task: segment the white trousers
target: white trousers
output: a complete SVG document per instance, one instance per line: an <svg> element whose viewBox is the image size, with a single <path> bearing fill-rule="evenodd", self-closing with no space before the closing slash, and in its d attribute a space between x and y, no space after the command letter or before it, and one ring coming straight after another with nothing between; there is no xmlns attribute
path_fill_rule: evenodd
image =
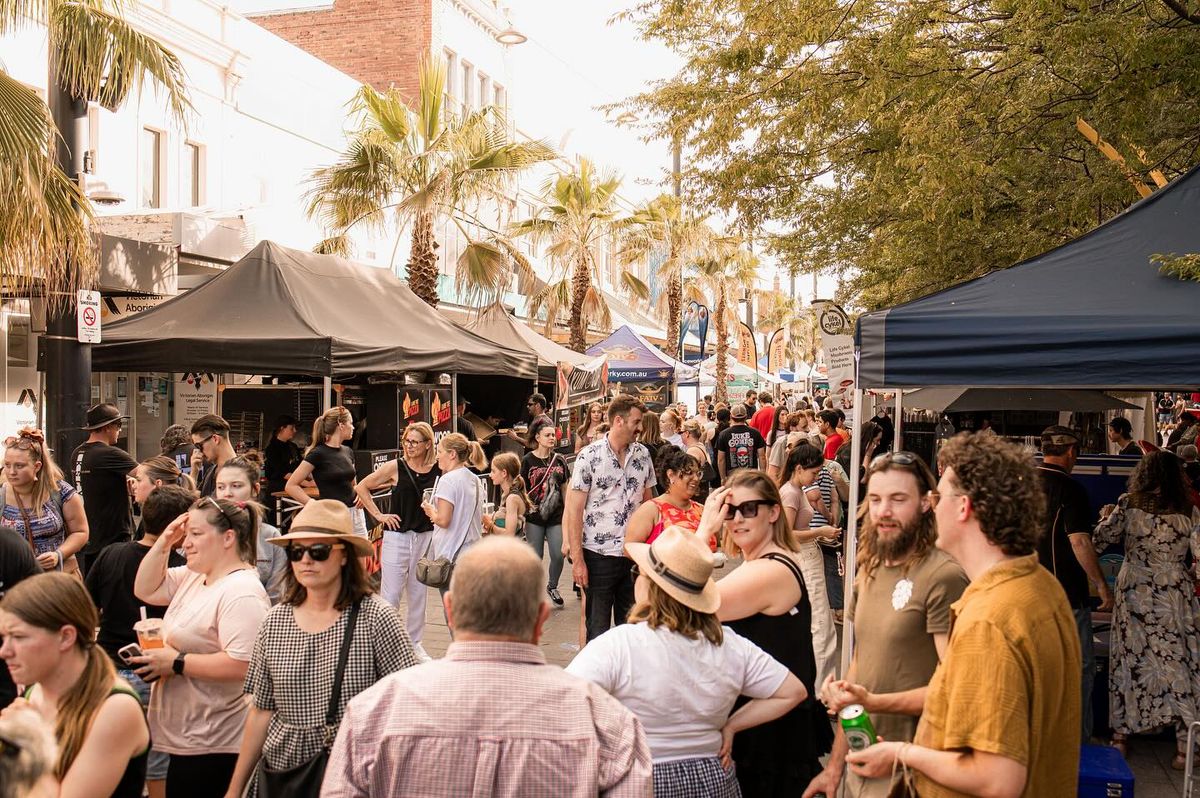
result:
<svg viewBox="0 0 1200 798"><path fill-rule="evenodd" d="M415 533L417 532L386 530L384 534L381 553L381 595L393 607L399 607L402 593L406 598L406 625L409 636L414 644L421 641L425 624L427 587L417 579L416 569L417 563L424 554L431 532Z"/></svg>
<svg viewBox="0 0 1200 798"><path fill-rule="evenodd" d="M823 556L817 543L809 542L801 545L799 556L800 566L808 591L811 608L811 631L816 662L816 680L814 689L819 691L826 677L837 670L837 640L834 619L829 603L826 589Z"/></svg>

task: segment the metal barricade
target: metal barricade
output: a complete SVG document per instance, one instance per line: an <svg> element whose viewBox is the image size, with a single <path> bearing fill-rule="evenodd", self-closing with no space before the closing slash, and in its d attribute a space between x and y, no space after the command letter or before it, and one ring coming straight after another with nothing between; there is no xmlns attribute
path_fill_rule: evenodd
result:
<svg viewBox="0 0 1200 798"><path fill-rule="evenodd" d="M1200 791L1196 790L1195 781L1195 762L1197 754L1197 742L1200 737L1200 721L1193 721L1188 727L1185 768L1183 798L1200 798Z"/></svg>

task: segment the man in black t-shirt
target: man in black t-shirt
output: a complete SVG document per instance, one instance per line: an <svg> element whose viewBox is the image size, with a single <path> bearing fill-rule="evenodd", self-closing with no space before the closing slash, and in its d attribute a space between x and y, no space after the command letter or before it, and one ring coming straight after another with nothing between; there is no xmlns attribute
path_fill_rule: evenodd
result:
<svg viewBox="0 0 1200 798"><path fill-rule="evenodd" d="M718 435L714 444L721 479L724 483L728 475L736 470L746 468L766 469L766 442L760 432L746 424L747 411L745 405L735 403L730 409L731 425Z"/></svg>
<svg viewBox="0 0 1200 798"><path fill-rule="evenodd" d="M465 414L470 402L460 394L457 401L455 421L455 427L456 431L462 434L470 441L477 441L478 437L472 422L465 418Z"/></svg>
<svg viewBox="0 0 1200 798"><path fill-rule="evenodd" d="M7 591L24 579L39 574L42 570L38 565L28 542L11 528L0 526L0 600ZM0 710L8 706L17 695L16 688L6 664L0 660Z"/></svg>
<svg viewBox="0 0 1200 798"><path fill-rule="evenodd" d="M1091 614L1088 585L1089 579L1095 584L1101 598L1100 610L1109 610L1113 605L1113 595L1101 571L1091 535L1095 520L1085 488L1069 476L1078 458L1080 437L1068 427L1055 425L1044 430L1041 437L1043 461L1038 470L1046 499L1045 530L1038 544L1039 562L1056 577L1062 586L1076 619L1080 637L1083 668L1082 681L1082 740L1089 743L1092 733L1092 695L1095 671Z"/></svg>
<svg viewBox="0 0 1200 798"><path fill-rule="evenodd" d="M510 430L508 434L510 438L523 444L529 450L536 448L536 440L537 434L543 426L555 424L547 412L549 408L549 402L545 395L539 393L535 393L530 396L526 406L531 420L524 436L515 430Z"/></svg>
<svg viewBox="0 0 1200 798"><path fill-rule="evenodd" d="M115 405L105 403L97 405L88 410L85 424L82 429L89 432L88 440L75 449L70 458L68 477L82 496L89 528L88 542L78 556L80 568L85 575L91 561L106 545L129 540L134 529L133 515L127 477L138 464L127 452L115 445L121 433L124 417Z"/></svg>
<svg viewBox="0 0 1200 798"><path fill-rule="evenodd" d="M272 437L263 452L264 459L263 470L267 485L267 496L284 490L288 478L303 459L303 451L293 442L297 431L297 420L289 415L282 415L275 422Z"/></svg>
<svg viewBox="0 0 1200 798"><path fill-rule="evenodd" d="M221 417L213 414L207 414L196 420L191 427L190 433L194 448L192 459L192 475L201 496L211 496L215 493L216 475L221 466L237 455L230 442L230 427L227 421Z"/></svg>

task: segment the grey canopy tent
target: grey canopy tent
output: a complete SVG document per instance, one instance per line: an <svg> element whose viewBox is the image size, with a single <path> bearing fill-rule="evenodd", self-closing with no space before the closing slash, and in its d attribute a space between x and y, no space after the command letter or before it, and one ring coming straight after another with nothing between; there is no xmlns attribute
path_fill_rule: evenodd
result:
<svg viewBox="0 0 1200 798"><path fill-rule="evenodd" d="M569 349L541 335L513 317L501 303L497 302L484 309L474 321L466 326L468 330L490 341L515 350L529 352L537 356L540 381L551 382L555 380L558 362L567 362L577 366L586 366L596 359Z"/></svg>
<svg viewBox="0 0 1200 798"><path fill-rule="evenodd" d="M1138 406L1110 396L1100 391L1079 390L998 388L922 388L905 395L903 399L904 406L940 412L957 412L1007 410L1049 410L1093 412L1115 409L1136 409Z"/></svg>
<svg viewBox="0 0 1200 798"><path fill-rule="evenodd" d="M537 377L537 359L532 353L508 348L460 328L423 302L390 271L358 265L341 258L292 249L264 240L229 269L203 285L151 309L103 328L103 343L93 346L92 363L96 371L214 371L256 374L292 374L339 378L372 373L404 371L503 375L532 380Z"/></svg>
<svg viewBox="0 0 1200 798"><path fill-rule="evenodd" d="M859 384L867 389L935 386L971 386L1191 389L1200 379L1200 283L1162 275L1150 258L1156 254L1200 253L1200 170L1198 166L1082 237L1016 265L893 308L866 314L858 322Z"/></svg>

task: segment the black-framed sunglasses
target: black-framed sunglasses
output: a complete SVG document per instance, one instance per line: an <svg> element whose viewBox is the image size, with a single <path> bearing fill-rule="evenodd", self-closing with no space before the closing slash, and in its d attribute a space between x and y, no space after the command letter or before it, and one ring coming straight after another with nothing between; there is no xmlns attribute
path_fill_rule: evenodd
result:
<svg viewBox="0 0 1200 798"><path fill-rule="evenodd" d="M739 512L744 519L753 518L757 516L761 506L773 506L777 504L774 500L766 499L758 499L743 502L739 504L725 504L725 520L733 520Z"/></svg>
<svg viewBox="0 0 1200 798"><path fill-rule="evenodd" d="M309 555L314 562L323 562L328 560L336 544L326 543L317 543L306 546L298 544L291 544L285 548L288 559L292 562L297 562L301 561L306 552Z"/></svg>
<svg viewBox="0 0 1200 798"><path fill-rule="evenodd" d="M200 441L192 443L195 449L200 449L203 445L214 437L216 437L216 432L207 436Z"/></svg>
<svg viewBox="0 0 1200 798"><path fill-rule="evenodd" d="M406 445L415 446L428 443L428 441L423 438L417 439L404 438L402 442Z"/></svg>

